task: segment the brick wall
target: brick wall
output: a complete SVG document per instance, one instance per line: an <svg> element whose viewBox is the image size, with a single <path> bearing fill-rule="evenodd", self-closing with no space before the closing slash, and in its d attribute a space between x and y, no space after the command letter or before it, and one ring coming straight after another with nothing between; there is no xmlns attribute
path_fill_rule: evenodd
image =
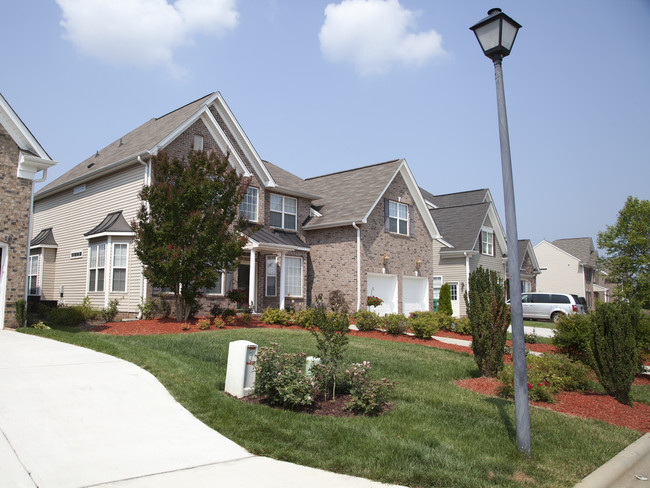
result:
<svg viewBox="0 0 650 488"><path fill-rule="evenodd" d="M25 277L28 248L28 231L31 191L31 181L16 177L19 154L19 148L2 126L0 127L0 243L7 244L7 269L5 299L5 312L4 323L5 327L16 327L15 315L15 300L25 299Z"/></svg>

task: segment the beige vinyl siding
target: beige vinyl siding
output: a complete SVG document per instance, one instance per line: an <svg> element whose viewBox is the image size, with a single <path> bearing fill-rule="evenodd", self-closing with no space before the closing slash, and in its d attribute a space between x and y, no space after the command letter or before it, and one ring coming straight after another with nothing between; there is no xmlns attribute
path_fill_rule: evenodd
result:
<svg viewBox="0 0 650 488"><path fill-rule="evenodd" d="M41 284L41 298L45 300L58 300L58 293L54 286L55 280L55 266L57 251L57 249L51 248L43 248L41 253L42 263L40 270L41 274L40 278Z"/></svg>
<svg viewBox="0 0 650 488"><path fill-rule="evenodd" d="M579 260L549 243L545 241L543 241L533 248L542 272L536 278L536 291L541 292L572 293L581 296L585 296L585 286L583 269L580 265Z"/></svg>
<svg viewBox="0 0 650 488"><path fill-rule="evenodd" d="M466 315L466 308L464 300L464 293L467 288L466 277L466 262L464 257L442 257L440 250L445 247L435 239L433 242L433 276L442 276L442 283L449 283L458 282L459 313L462 317Z"/></svg>
<svg viewBox="0 0 650 488"><path fill-rule="evenodd" d="M52 227L58 246L54 278L54 287L57 291L60 285L64 285L64 302L69 305L80 304L87 292L88 242L83 235L102 221L108 213L121 210L128 223L135 218L140 207L139 192L142 188L145 168L137 162L114 173L86 183L86 190L74 195L72 187L58 194L35 201L33 232L37 233L43 228ZM133 298L120 304L120 311L136 312L139 295L140 276L138 272L128 272L129 290L135 290ZM93 307L100 308L104 306L104 293L93 293L89 294ZM70 259L70 252L83 251L83 258ZM133 266L136 257L129 255L129 267ZM107 257L107 274L110 269L110 262ZM105 237L101 242L107 242Z"/></svg>

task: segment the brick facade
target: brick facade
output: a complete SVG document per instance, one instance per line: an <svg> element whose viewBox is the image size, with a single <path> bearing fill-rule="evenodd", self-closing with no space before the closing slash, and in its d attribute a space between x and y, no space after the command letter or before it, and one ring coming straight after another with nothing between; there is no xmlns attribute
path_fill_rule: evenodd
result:
<svg viewBox="0 0 650 488"><path fill-rule="evenodd" d="M7 252L7 270L5 296L5 304L4 327L14 327L18 325L15 320L15 300L25 299L25 278L29 241L29 236L28 232L31 197L31 181L17 177L17 170L20 150L9 134L0 125L0 181L1 185L0 198L0 244L6 245L1 252Z"/></svg>

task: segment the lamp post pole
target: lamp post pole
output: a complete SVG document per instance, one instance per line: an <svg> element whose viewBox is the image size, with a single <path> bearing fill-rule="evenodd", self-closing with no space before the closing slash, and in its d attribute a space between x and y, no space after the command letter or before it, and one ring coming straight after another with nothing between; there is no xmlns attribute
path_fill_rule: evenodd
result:
<svg viewBox="0 0 650 488"><path fill-rule="evenodd" d="M515 201L508 128L501 58L494 59L497 100L504 197L508 254L508 262L513 354L516 433L516 438L519 451L531 455L531 441L529 412L526 361L521 290L521 286Z"/></svg>
<svg viewBox="0 0 650 488"><path fill-rule="evenodd" d="M495 69L500 145L506 219L506 227L508 254L508 267L511 313L516 431L516 438L518 449L527 455L531 455L531 443L524 333L523 322L523 310L521 298L521 281L514 190L502 67L503 57L509 55L520 25L497 8L488 11L488 16L470 28L475 34L485 55L493 61Z"/></svg>

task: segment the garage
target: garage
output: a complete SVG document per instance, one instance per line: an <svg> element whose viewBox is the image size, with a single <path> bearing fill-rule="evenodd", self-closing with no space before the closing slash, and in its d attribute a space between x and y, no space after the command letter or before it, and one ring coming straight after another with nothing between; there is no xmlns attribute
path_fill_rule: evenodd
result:
<svg viewBox="0 0 650 488"><path fill-rule="evenodd" d="M402 282L403 287L402 294L402 313L407 316L412 312L417 311L429 311L429 295L428 278L424 277L403 277Z"/></svg>
<svg viewBox="0 0 650 488"><path fill-rule="evenodd" d="M393 313L397 313L398 306L398 280L397 276L393 275L378 274L368 273L367 278L367 296L375 296L383 300L382 306L374 307L369 308L380 315Z"/></svg>

